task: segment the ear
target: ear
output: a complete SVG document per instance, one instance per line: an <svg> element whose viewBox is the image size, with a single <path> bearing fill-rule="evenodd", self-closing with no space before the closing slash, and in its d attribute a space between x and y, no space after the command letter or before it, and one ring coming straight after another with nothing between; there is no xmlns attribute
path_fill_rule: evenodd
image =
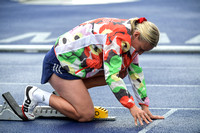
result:
<svg viewBox="0 0 200 133"><path fill-rule="evenodd" d="M134 39L135 38L139 38L140 34L140 32L136 30L135 30L133 34Z"/></svg>

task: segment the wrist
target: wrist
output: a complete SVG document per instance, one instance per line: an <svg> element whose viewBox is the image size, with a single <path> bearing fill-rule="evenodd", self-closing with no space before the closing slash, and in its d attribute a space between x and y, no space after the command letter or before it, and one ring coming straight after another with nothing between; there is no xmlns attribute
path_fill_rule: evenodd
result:
<svg viewBox="0 0 200 133"><path fill-rule="evenodd" d="M149 106L144 104L140 104L141 107L144 111L144 109L148 109L149 107Z"/></svg>
<svg viewBox="0 0 200 133"><path fill-rule="evenodd" d="M134 103L134 106L128 109L131 111L132 109L132 111L137 109L138 108Z"/></svg>
<svg viewBox="0 0 200 133"><path fill-rule="evenodd" d="M142 108L144 106L149 107L149 105L143 103L139 103L139 104Z"/></svg>

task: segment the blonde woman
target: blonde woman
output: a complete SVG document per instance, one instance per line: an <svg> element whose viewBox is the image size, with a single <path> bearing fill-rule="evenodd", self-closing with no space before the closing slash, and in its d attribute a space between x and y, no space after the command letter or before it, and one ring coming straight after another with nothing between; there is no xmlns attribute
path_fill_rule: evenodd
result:
<svg viewBox="0 0 200 133"><path fill-rule="evenodd" d="M111 18L100 18L88 21L79 25L71 30L60 36L51 50L46 55L43 62L43 70L41 83L43 84L49 82L51 85L60 96L58 96L42 90L34 86L27 86L25 89L25 96L22 108L24 114L27 119L31 120L36 119L33 113L33 110L38 103L43 103L49 105L68 117L81 122L91 121L94 116L94 106L91 98L87 89L98 86L108 85L117 99L124 107L128 108L135 120L135 125L137 125L137 119L141 125L143 125L143 121L147 123L152 122L152 119L163 119L163 116L156 116L152 115L149 109L149 99L147 96L145 82L141 66L139 68L138 56L144 52L152 49L157 45L159 38L159 30L155 25L144 18L123 19ZM128 74L134 92L141 109L135 105L135 101L127 89L123 79Z"/></svg>

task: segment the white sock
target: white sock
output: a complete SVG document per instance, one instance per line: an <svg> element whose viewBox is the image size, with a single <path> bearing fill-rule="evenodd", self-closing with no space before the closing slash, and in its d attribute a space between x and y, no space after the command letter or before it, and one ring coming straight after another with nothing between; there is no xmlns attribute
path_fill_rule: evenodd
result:
<svg viewBox="0 0 200 133"><path fill-rule="evenodd" d="M42 90L38 88L34 93L33 91L33 96L35 100L39 103L43 103L44 104L49 105L49 102L50 96L53 94Z"/></svg>

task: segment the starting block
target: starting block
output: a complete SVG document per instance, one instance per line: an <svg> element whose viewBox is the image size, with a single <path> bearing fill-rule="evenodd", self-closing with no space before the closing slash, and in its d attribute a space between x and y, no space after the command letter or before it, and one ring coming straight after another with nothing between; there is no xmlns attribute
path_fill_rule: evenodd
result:
<svg viewBox="0 0 200 133"><path fill-rule="evenodd" d="M21 106L19 106L13 97L10 93L11 92L9 92L2 94L2 95L5 101L3 105L0 105L0 120L10 120L21 121L25 121L27 120L24 116L22 112ZM36 108L34 110L34 114L36 118L68 118L56 110L52 108L49 106L36 106ZM95 111L95 115L94 120L109 121L114 121L116 120L115 117L112 117L108 116L108 110L102 107L96 106L94 106Z"/></svg>

